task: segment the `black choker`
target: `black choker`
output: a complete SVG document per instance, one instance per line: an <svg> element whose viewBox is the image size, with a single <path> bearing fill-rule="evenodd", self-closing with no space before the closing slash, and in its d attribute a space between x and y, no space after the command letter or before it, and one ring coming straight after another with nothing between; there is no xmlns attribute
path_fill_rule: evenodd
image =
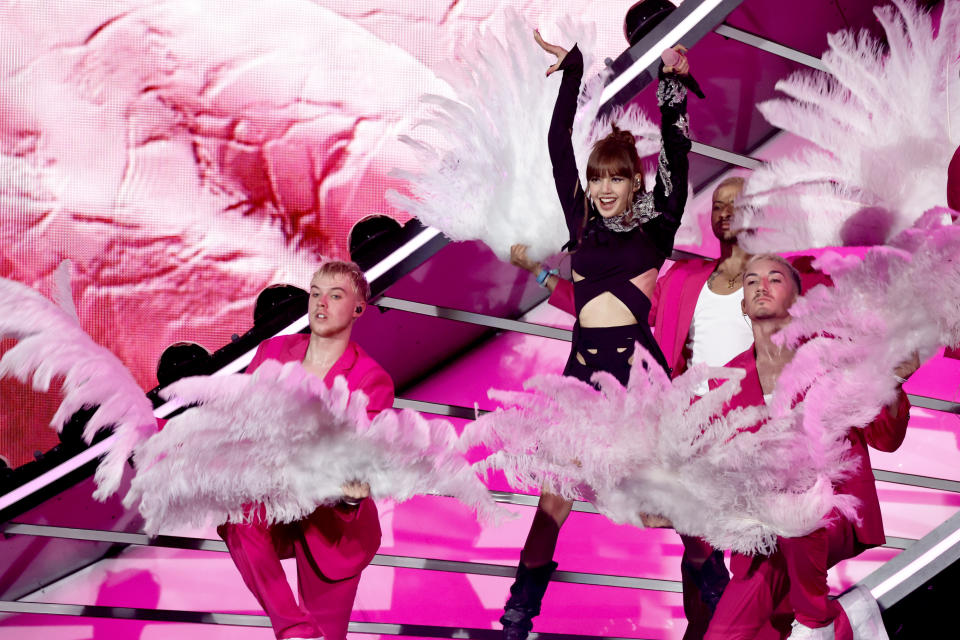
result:
<svg viewBox="0 0 960 640"><path fill-rule="evenodd" d="M658 215L654 208L653 197L653 193L644 193L637 197L633 201L632 206L629 210L617 215L606 218L601 217L604 226L611 231L620 232L626 232L634 229Z"/></svg>

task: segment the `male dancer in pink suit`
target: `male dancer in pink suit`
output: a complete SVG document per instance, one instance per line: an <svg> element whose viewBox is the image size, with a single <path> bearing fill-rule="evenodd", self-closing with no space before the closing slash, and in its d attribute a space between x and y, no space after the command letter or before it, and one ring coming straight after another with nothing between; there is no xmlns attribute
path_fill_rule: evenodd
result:
<svg viewBox="0 0 960 640"><path fill-rule="evenodd" d="M224 524L218 528L244 581L269 617L277 638L284 640L325 637L329 640L342 640L345 636L361 572L371 561L380 545L381 533L376 506L369 497L369 485L356 482L344 486L344 498L337 506L319 508L303 520L286 525L264 525L256 515L250 524ZM267 359L302 362L305 369L322 379L329 387L338 375L345 376L349 389L362 391L369 399L368 412L372 415L393 405L394 387L389 375L350 338L353 324L365 309L369 288L362 271L352 262L326 262L312 278L308 306L310 333L278 336L262 342L246 371L251 372ZM279 560L287 557L296 557L300 604L291 591Z"/></svg>
<svg viewBox="0 0 960 640"><path fill-rule="evenodd" d="M851 477L834 488L836 492L855 496L860 502L856 523L837 514L827 526L801 538L779 538L777 551L769 556L746 556L734 553L731 560L732 579L722 595L706 635L707 640L746 640L789 637L794 639L847 640L868 636L853 634L862 621L848 619L841 601L829 600L827 568L885 542L879 502L866 445L888 452L896 450L904 439L909 416L909 403L901 388L896 401L883 409L870 425L850 431L851 456L860 463ZM789 262L777 255L767 254L753 257L745 264L743 309L752 321L754 344L727 364L747 371L739 392L725 409L764 404L772 393L781 371L792 358L793 352L774 345L770 337L790 321L789 309L800 293L800 276ZM891 373L903 381L919 367L919 359L915 356ZM789 628L790 608L796 619L793 629ZM785 605L787 610L785 619L778 615Z"/></svg>
<svg viewBox="0 0 960 640"><path fill-rule="evenodd" d="M721 366L753 342L753 333L741 310L743 266L750 257L737 243L737 232L730 229L735 200L743 189L744 178L732 177L724 180L716 187L712 195L711 228L720 245L720 259L692 259L676 261L657 282L651 301L649 321L674 378L683 373L690 364L704 362L711 366ZM729 580L721 551L716 551L697 537L681 536L684 546L681 568L685 615L689 622L683 640L701 640L725 585ZM538 282L551 289L550 304L574 315L573 284L547 271L539 264L526 259L525 247L518 245L512 248L511 257L514 264L537 275ZM819 283L830 284L828 277L812 268L810 258L805 256L793 260L802 272L804 292ZM700 393L708 391L705 384Z"/></svg>

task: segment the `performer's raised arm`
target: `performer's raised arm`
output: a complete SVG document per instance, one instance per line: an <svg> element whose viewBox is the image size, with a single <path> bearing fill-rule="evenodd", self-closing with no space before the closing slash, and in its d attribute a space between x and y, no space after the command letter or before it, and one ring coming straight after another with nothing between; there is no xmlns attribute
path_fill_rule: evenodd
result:
<svg viewBox="0 0 960 640"><path fill-rule="evenodd" d="M559 70L563 75L548 134L548 146L553 169L554 180L570 234L571 240L575 239L583 223L584 209L584 191L580 184L571 135L584 68L582 53L576 45L569 51L559 46L547 43L536 30L534 36L537 43L547 52L557 57L557 61L547 70L547 76Z"/></svg>
<svg viewBox="0 0 960 640"><path fill-rule="evenodd" d="M672 251L675 234L679 228L687 199L689 165L688 154L691 148L687 110L687 89L678 76L689 74L689 63L684 55L680 55L676 67L660 67L657 98L661 114L661 133L662 145L659 153L655 186L653 190L653 213L649 221L644 224L644 230L652 237L665 255L669 255ZM685 53L686 49L680 44L673 49L679 53Z"/></svg>

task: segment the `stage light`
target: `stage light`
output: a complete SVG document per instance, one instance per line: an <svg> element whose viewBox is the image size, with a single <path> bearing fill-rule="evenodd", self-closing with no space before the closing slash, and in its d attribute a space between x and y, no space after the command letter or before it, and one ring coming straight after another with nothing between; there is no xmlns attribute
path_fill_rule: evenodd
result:
<svg viewBox="0 0 960 640"><path fill-rule="evenodd" d="M157 366L157 378L160 386L165 386L181 378L196 375L209 374L208 368L211 358L210 352L202 346L193 342L178 342L168 346L160 356Z"/></svg>
<svg viewBox="0 0 960 640"><path fill-rule="evenodd" d="M401 226L396 220L382 215L374 215L363 219L355 224L350 231L349 242L350 255L353 260L357 261L357 256L364 253L377 248L378 240L400 230Z"/></svg>
<svg viewBox="0 0 960 640"><path fill-rule="evenodd" d="M624 35L632 47L668 16L676 7L667 0L641 0L628 9L624 22Z"/></svg>
<svg viewBox="0 0 960 640"><path fill-rule="evenodd" d="M257 297L254 309L254 326L263 325L266 321L281 315L289 315L290 321L307 313L308 293L302 288L287 284L276 284L263 289Z"/></svg>

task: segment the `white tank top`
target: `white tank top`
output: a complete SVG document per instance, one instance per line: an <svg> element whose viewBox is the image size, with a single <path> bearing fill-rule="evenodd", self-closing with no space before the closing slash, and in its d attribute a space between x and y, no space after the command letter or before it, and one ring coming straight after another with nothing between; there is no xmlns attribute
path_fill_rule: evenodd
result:
<svg viewBox="0 0 960 640"><path fill-rule="evenodd" d="M728 295L719 295L710 290L706 282L698 298L688 336L687 346L692 354L690 365L705 363L711 366L722 366L747 349L753 341L753 334L749 318L743 315L741 304L743 297L743 288ZM701 395L707 392L708 386L705 381L696 391Z"/></svg>

